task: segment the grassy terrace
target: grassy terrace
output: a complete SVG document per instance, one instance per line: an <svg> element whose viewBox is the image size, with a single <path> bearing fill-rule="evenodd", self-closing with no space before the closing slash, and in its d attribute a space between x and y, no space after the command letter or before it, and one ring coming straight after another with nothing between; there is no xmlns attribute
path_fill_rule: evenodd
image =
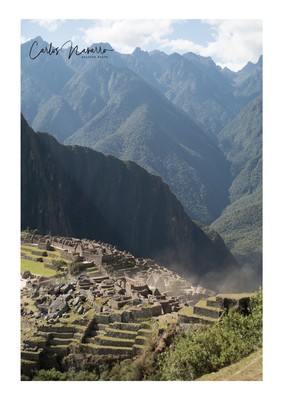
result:
<svg viewBox="0 0 283 400"><path fill-rule="evenodd" d="M199 315L195 314L192 306L185 306L187 307L183 307L182 309L178 311L178 315L188 317L193 317L204 320L214 322L218 320L218 318L212 318L207 316Z"/></svg>
<svg viewBox="0 0 283 400"><path fill-rule="evenodd" d="M21 245L21 254L34 258L34 260L28 260L21 257L21 272L28 269L32 273L37 275L41 275L45 277L52 277L56 275L56 271L51 269L44 266L42 262L37 262L36 259L39 255L32 254L32 251L44 252L44 250L38 249L38 246L26 245ZM44 261L52 263L52 260L56 260L56 259L65 261L69 265L70 261L61 258L59 251L47 251L47 257L42 257Z"/></svg>
<svg viewBox="0 0 283 400"><path fill-rule="evenodd" d="M199 300L195 306L196 307L200 307L205 309L214 311L215 310L219 310L215 307L209 306L207 306L206 300Z"/></svg>
<svg viewBox="0 0 283 400"><path fill-rule="evenodd" d="M47 277L52 277L56 275L56 271L45 267L43 263L30 260L22 259L21 260L21 272L28 270L33 274L40 275Z"/></svg>
<svg viewBox="0 0 283 400"><path fill-rule="evenodd" d="M109 346L97 344L88 343L86 344L80 345L87 348L88 347L96 349L110 349L115 351L118 350L127 351L131 350L131 347L115 346Z"/></svg>
<svg viewBox="0 0 283 400"><path fill-rule="evenodd" d="M33 246L34 245L29 245L23 244L22 243L21 248L23 251L27 251L29 252L34 251L34 250L43 252L44 250L38 248L37 245ZM60 252L57 250L53 250L55 251L47 251L48 254L53 255L56 257L60 258Z"/></svg>
<svg viewBox="0 0 283 400"><path fill-rule="evenodd" d="M219 294L215 297L217 298L221 298L224 299L224 298L236 300L241 300L239 299L250 297L254 297L255 295L255 293L239 293L235 294Z"/></svg>
<svg viewBox="0 0 283 400"><path fill-rule="evenodd" d="M53 251L46 251L48 255L44 257L43 256L44 260L47 260L51 262L52 260L56 259L65 261L66 263L70 263L70 260L65 259L61 257L60 252L56 250ZM37 255L33 254L32 255L32 251L45 252L45 250L38 249L38 247L37 246L27 245L21 245L21 252L30 256L34 257L38 257Z"/></svg>

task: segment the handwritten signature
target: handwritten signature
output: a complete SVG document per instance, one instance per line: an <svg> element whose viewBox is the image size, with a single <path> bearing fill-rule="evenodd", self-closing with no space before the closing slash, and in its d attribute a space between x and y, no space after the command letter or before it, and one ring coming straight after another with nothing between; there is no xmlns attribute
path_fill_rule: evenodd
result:
<svg viewBox="0 0 283 400"><path fill-rule="evenodd" d="M39 46L38 41L34 40L29 51L29 55L30 59L34 60L42 54L51 55L57 55L65 50L67 51L68 59L70 59L73 55L78 56L85 55L98 54L102 55L109 51L115 51L111 48L105 48L99 45L99 46L90 47L84 48L80 50L77 44L74 46L71 40L66 41L61 47L54 47L51 41L48 46L42 47ZM67 44L69 46L67 49Z"/></svg>

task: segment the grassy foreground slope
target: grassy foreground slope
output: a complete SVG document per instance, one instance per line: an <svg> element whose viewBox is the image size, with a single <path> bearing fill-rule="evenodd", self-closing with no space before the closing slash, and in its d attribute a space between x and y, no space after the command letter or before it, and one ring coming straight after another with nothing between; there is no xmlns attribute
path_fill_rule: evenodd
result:
<svg viewBox="0 0 283 400"><path fill-rule="evenodd" d="M196 380L198 381L261 381L263 377L262 372L262 348L249 356L234 364L224 368L215 373L207 374Z"/></svg>

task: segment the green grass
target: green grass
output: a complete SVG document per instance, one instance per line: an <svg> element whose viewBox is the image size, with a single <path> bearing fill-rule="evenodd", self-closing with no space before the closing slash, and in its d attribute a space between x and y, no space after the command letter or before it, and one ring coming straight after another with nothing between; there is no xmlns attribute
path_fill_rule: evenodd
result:
<svg viewBox="0 0 283 400"><path fill-rule="evenodd" d="M56 271L45 267L43 263L29 260L23 259L21 259L21 272L26 271L24 270L29 270L32 274L41 275L45 277L52 277L56 275Z"/></svg>
<svg viewBox="0 0 283 400"><path fill-rule="evenodd" d="M215 322L219 320L219 318L214 318L206 316L195 314L192 306L186 306L182 308L182 309L178 311L178 315L189 317L193 317L204 320L208 321Z"/></svg>
<svg viewBox="0 0 283 400"><path fill-rule="evenodd" d="M262 381L262 348L249 356L234 364L224 368L215 373L204 375L197 380L200 381Z"/></svg>
<svg viewBox="0 0 283 400"><path fill-rule="evenodd" d="M211 306L207 306L207 304L206 300L199 300L195 306L198 307L203 308L209 310L216 311L214 310L219 311L219 308Z"/></svg>
<svg viewBox="0 0 283 400"><path fill-rule="evenodd" d="M48 256L42 256L43 260L52 262L52 260L62 261L60 260L62 260L66 262L68 267L71 262L72 261L62 258L59 251L47 251ZM46 250L39 249L35 246L21 245L21 253L23 253L31 257L32 257L36 258L41 256L34 254L31 252L35 250L40 252L44 252Z"/></svg>
<svg viewBox="0 0 283 400"><path fill-rule="evenodd" d="M26 251L30 251L39 250L41 249L38 249L37 245L34 246L30 245L21 245L21 249ZM43 249L42 251L44 251Z"/></svg>
<svg viewBox="0 0 283 400"><path fill-rule="evenodd" d="M109 337L105 335L96 335L97 339L100 339L111 342L121 342L121 344L126 343L124 342L129 342L133 344L135 343L134 339L119 338L115 337L110 337L109 335Z"/></svg>
<svg viewBox="0 0 283 400"><path fill-rule="evenodd" d="M239 300L243 298L251 297L255 296L255 293L236 293L234 294L219 294L218 293L217 298L220 298L225 299L223 298Z"/></svg>
<svg viewBox="0 0 283 400"><path fill-rule="evenodd" d="M157 325L158 329L163 330L167 328L168 328L168 326L173 324L177 322L178 318L178 315L175 311L174 313L166 314L156 317L153 318L153 320Z"/></svg>
<svg viewBox="0 0 283 400"><path fill-rule="evenodd" d="M122 350L130 350L133 348L131 347L113 346L103 345L88 343L87 344L83 344L82 346L87 348L87 347L99 349L105 349ZM134 344L134 346L138 346L136 345Z"/></svg>

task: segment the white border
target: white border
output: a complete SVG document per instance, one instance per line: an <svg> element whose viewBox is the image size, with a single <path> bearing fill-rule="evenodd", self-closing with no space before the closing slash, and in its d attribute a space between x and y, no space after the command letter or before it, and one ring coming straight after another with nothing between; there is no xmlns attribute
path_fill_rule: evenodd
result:
<svg viewBox="0 0 283 400"><path fill-rule="evenodd" d="M276 383L280 383L281 373L280 363L282 355L281 332L278 324L281 320L279 308L283 301L279 299L282 283L281 229L282 202L280 173L282 169L281 143L282 129L282 104L280 88L282 92L281 22L279 6L280 2L271 0L265 8L260 2L238 0L232 3L227 1L200 1L194 2L175 0L171 3L144 0L140 2L110 1L104 0L100 3L81 0L75 4L50 0L45 4L38 1L11 2L2 6L1 35L0 43L1 65L0 75L1 83L2 109L1 184L1 234L2 250L5 254L1 264L1 345L2 349L0 367L1 386L2 395L11 398L31 399L36 398L45 399L65 397L78 400L81 396L125 399L158 397L169 399L179 396L216 399L238 399L241 394L246 398L269 398L276 390ZM20 181L19 177L20 159L19 125L20 119L20 64L19 60L20 28L20 20L24 18L55 18L67 19L90 18L183 18L187 19L200 18L240 18L263 19L264 29L264 216L264 382L223 382L123 382L119 383L107 382L61 382L20 382L19 359L19 280L19 262L18 258L20 219Z"/></svg>

